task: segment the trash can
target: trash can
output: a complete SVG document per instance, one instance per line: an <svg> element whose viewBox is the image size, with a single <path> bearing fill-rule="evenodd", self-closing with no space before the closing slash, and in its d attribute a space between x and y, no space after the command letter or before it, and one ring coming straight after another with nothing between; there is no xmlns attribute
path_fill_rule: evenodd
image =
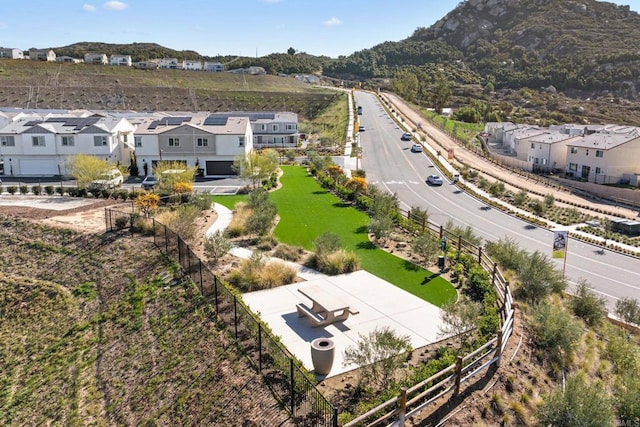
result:
<svg viewBox="0 0 640 427"><path fill-rule="evenodd" d="M445 268L445 257L443 256L439 256L438 259L438 266L441 271L443 271Z"/></svg>
<svg viewBox="0 0 640 427"><path fill-rule="evenodd" d="M319 375L328 375L332 367L335 353L335 344L333 340L329 338L316 338L311 343L311 351L312 361L314 368L314 372Z"/></svg>

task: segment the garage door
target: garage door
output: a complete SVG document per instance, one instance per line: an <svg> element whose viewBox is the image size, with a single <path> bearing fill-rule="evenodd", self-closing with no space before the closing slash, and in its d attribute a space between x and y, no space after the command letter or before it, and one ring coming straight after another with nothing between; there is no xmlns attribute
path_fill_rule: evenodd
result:
<svg viewBox="0 0 640 427"><path fill-rule="evenodd" d="M19 162L19 171L14 170L15 175L32 176L50 176L59 174L57 162L54 160L35 160L21 159ZM8 165L5 164L6 172L9 172Z"/></svg>
<svg viewBox="0 0 640 427"><path fill-rule="evenodd" d="M236 175L238 174L232 170L233 161L206 161L206 176L223 175L225 176L230 175Z"/></svg>

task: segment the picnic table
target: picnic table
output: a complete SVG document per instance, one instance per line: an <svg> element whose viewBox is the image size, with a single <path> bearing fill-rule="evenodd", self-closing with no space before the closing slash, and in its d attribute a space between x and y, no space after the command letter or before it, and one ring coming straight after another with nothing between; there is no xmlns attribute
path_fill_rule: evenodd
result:
<svg viewBox="0 0 640 427"><path fill-rule="evenodd" d="M308 286L297 290L311 300L312 304L311 308L301 303L297 304L298 317L305 316L309 318L313 327L317 327L327 325L339 321L343 321L347 319L350 314L357 314L360 312L351 309L348 303L323 289L319 286Z"/></svg>

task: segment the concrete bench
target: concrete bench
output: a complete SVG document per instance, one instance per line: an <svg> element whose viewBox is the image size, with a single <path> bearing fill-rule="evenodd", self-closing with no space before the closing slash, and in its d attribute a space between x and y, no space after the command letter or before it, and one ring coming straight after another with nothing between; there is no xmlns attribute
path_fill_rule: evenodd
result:
<svg viewBox="0 0 640 427"><path fill-rule="evenodd" d="M305 316L310 320L312 327L317 327L322 326L326 324L326 319L321 316L302 303L298 303L296 306L299 318Z"/></svg>

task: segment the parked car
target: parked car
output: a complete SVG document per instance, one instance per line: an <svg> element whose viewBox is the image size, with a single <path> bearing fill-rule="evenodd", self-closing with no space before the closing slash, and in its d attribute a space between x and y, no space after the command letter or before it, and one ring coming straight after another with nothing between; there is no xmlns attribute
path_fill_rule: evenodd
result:
<svg viewBox="0 0 640 427"><path fill-rule="evenodd" d="M121 172L117 169L112 169L100 175L97 179L92 181L90 187L95 188L115 188L119 186L124 182L124 178Z"/></svg>
<svg viewBox="0 0 640 427"><path fill-rule="evenodd" d="M360 125L358 130L360 131L358 132L361 132L365 131L365 127L364 125Z"/></svg>
<svg viewBox="0 0 640 427"><path fill-rule="evenodd" d="M148 175L143 179L142 184L142 188L146 190L150 190L154 188L158 181L156 177L152 175Z"/></svg>
<svg viewBox="0 0 640 427"><path fill-rule="evenodd" d="M443 179L438 175L431 175L426 179L427 184L434 186L439 186L443 184Z"/></svg>
<svg viewBox="0 0 640 427"><path fill-rule="evenodd" d="M401 139L403 141L410 141L412 140L412 136L411 133L408 133L406 132L402 134Z"/></svg>
<svg viewBox="0 0 640 427"><path fill-rule="evenodd" d="M413 152L417 152L418 153L423 151L423 149L422 145L418 144L413 144L411 148L412 153Z"/></svg>

